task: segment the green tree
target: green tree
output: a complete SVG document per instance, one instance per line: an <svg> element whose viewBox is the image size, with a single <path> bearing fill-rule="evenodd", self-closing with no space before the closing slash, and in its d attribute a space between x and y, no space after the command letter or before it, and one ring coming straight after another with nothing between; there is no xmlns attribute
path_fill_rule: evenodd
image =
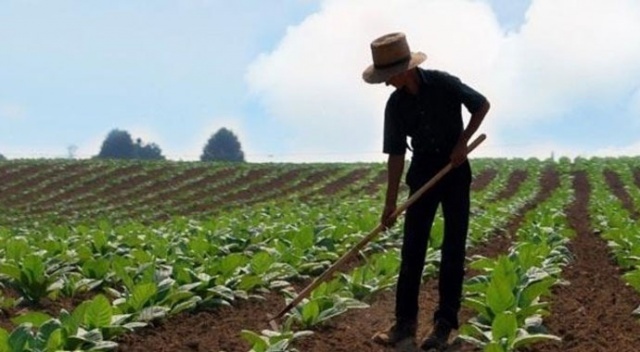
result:
<svg viewBox="0 0 640 352"><path fill-rule="evenodd" d="M214 134L210 137L206 145L200 158L201 161L221 161L244 162L244 154L241 148L241 145L236 135L232 131L225 128L221 128Z"/></svg>
<svg viewBox="0 0 640 352"><path fill-rule="evenodd" d="M134 146L133 141L129 132L123 130L113 129L107 136L102 145L100 152L96 158L111 159L130 159L134 158Z"/></svg>
<svg viewBox="0 0 640 352"><path fill-rule="evenodd" d="M5 158L7 157L4 157L1 153L0 156L0 161L8 160Z"/></svg>
<svg viewBox="0 0 640 352"><path fill-rule="evenodd" d="M134 156L136 159L149 160L165 160L165 158L162 154L160 147L154 143L144 144L139 137L134 145Z"/></svg>
<svg viewBox="0 0 640 352"><path fill-rule="evenodd" d="M101 150L97 158L109 159L130 159L153 160L165 160L165 159L159 146L154 143L145 143L139 138L137 138L135 144L129 132L123 130L113 129L108 135L102 145Z"/></svg>

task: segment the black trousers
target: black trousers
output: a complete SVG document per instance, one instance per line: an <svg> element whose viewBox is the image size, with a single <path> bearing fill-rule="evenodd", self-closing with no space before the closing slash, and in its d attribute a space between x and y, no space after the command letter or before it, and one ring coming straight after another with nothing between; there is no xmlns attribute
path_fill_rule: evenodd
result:
<svg viewBox="0 0 640 352"><path fill-rule="evenodd" d="M401 254L401 264L396 295L396 321L401 324L417 322L418 314L418 300L427 247L431 229L438 206L441 204L444 218L444 235L441 250L441 261L439 273L439 306L433 317L435 321L443 322L455 329L459 328L458 315L460 308L464 273L465 247L469 221L471 170L467 160L463 164L453 169L433 187L407 209L405 216L403 244ZM431 160L413 158L406 179L412 195L416 191L447 164L448 160Z"/></svg>

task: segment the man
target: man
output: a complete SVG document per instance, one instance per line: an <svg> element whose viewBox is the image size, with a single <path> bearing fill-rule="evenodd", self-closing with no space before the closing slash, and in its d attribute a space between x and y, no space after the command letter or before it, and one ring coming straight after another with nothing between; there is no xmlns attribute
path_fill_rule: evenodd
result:
<svg viewBox="0 0 640 352"><path fill-rule="evenodd" d="M437 207L442 204L444 220L444 234L439 279L439 306L433 317L433 330L420 346L424 350L446 348L451 330L459 328L458 315L460 307L464 272L465 248L469 218L471 171L466 155L467 144L482 122L489 109L489 103L485 97L453 76L441 71L427 70L417 67L428 58L423 52L411 52L404 33L390 33L371 42L373 62L363 73L363 79L368 83L385 83L396 88L387 101L385 112L383 153L388 154L388 179L385 206L380 220L386 226L392 226L396 219L390 217L396 208L399 184L404 169L405 149L412 149L412 160L405 179L412 195L415 192L451 161L453 169L406 210L400 270L396 294L395 324L389 330L375 334L373 340L379 343L393 346L406 339L414 340L418 321L418 299L428 240ZM461 109L463 105L471 114L469 124L464 128ZM411 137L411 148L407 144L407 137Z"/></svg>

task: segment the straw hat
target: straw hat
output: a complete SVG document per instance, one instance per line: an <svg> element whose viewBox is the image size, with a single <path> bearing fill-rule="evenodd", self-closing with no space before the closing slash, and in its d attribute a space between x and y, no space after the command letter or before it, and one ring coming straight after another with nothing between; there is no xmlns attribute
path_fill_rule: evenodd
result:
<svg viewBox="0 0 640 352"><path fill-rule="evenodd" d="M385 82L390 78L395 75L415 67L426 60L427 55L421 52L411 52L404 33L390 33L376 39L371 43L373 62L363 73L362 78L368 83L380 83Z"/></svg>

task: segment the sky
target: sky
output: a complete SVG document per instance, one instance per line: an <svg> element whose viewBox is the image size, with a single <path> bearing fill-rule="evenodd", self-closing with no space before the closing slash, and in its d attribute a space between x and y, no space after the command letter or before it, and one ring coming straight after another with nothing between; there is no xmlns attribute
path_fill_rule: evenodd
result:
<svg viewBox="0 0 640 352"><path fill-rule="evenodd" d="M640 17L640 0L184 0L120 0L102 1L62 0L0 0L0 153L8 158L89 158L98 154L102 143L112 129L124 130L146 143L156 143L169 160L198 160L208 139L222 126L232 130L238 137L248 162L336 162L381 161L383 110L392 87L364 83L361 72L371 64L370 41L386 33L404 31L412 51L425 52L429 57L420 67L447 71L487 96L492 107L478 133L487 133L487 140L473 154L480 157L618 156L640 154ZM463 108L465 123L470 115Z"/></svg>

